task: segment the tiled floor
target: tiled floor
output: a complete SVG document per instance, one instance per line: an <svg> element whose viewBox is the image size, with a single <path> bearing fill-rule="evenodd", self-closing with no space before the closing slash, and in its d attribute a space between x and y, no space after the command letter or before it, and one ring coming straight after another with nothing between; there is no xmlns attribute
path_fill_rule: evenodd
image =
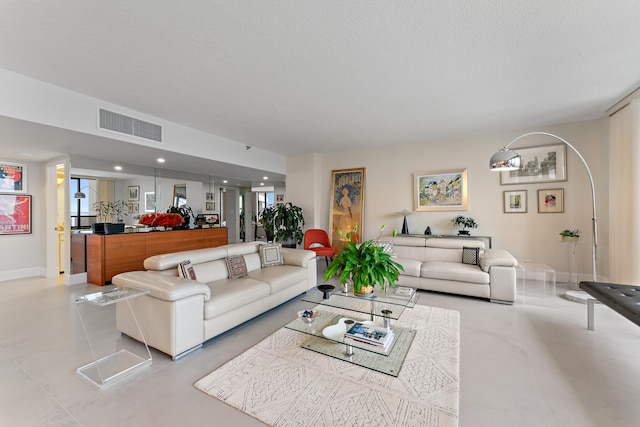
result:
<svg viewBox="0 0 640 427"><path fill-rule="evenodd" d="M461 314L461 377L460 426L637 426L640 415L640 328L603 306L596 306L596 331L586 330L586 306L563 299L564 288L557 286L559 296L527 297L526 302L509 306L491 303L477 299L425 292L421 292L419 303L459 310ZM291 320L296 311L308 307L305 303L294 300L210 343L202 349L176 362L154 350L152 365L102 390L81 379L74 370L92 360L81 326L74 302L76 296L99 290L91 285L65 286L52 279L34 278L0 283L0 426L257 426L263 424L193 388L194 382ZM139 348L139 344L119 335L114 329L114 311L112 307L95 312L88 324L101 345Z"/></svg>

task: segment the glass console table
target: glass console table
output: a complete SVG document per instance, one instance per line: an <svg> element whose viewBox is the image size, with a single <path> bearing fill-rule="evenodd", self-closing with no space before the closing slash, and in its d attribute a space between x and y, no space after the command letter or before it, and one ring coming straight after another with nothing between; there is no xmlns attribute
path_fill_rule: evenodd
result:
<svg viewBox="0 0 640 427"><path fill-rule="evenodd" d="M98 387L102 387L130 373L137 368L151 364L152 356L134 313L129 300L149 293L149 290L139 290L123 287L77 297L75 301L82 327L88 342L94 361L77 369L79 375ZM123 349L98 359L85 324L82 313L81 305L86 304L99 307L104 307L118 302L126 302L142 338L146 349L146 355L142 356L137 355L128 350Z"/></svg>
<svg viewBox="0 0 640 427"><path fill-rule="evenodd" d="M310 335L312 337L303 343L302 347L316 352L393 376L398 376L417 330L391 324L392 320L397 320L406 309L414 307L418 297L415 289L402 287L396 293L392 288L386 292L377 291L373 297L361 297L349 292L334 290L325 298L323 293L314 288L309 290L302 300L319 306L320 315L310 324L298 318L286 325L286 328ZM395 337L388 352L376 351L371 349L343 343L344 334L352 322L372 322L382 329L388 324ZM322 310L322 306L346 310L349 314L340 314L333 311ZM326 332L329 327L332 333Z"/></svg>

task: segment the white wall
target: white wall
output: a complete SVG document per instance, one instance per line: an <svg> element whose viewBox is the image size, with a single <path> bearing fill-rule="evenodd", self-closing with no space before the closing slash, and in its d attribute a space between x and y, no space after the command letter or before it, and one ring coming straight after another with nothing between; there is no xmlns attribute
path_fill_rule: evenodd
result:
<svg viewBox="0 0 640 427"><path fill-rule="evenodd" d="M577 251L579 271L583 280L591 278L591 196L588 177L580 160L571 150L567 150L568 181L539 184L513 185L500 186L498 173L489 171L488 165L491 155L516 137L531 130L478 136L408 145L392 145L387 147L322 154L318 163L315 155L293 156L287 160L287 200L302 207L305 215L310 217L307 228L313 223L328 230L331 170L359 167L366 167L365 214L364 237L368 239L377 237L381 224L386 224L388 232L395 227L399 232L402 227L402 216L397 213L405 209L413 211L413 173L467 168L469 183L469 211L418 212L408 216L409 232L422 234L428 225L434 234L456 234L450 221L457 213L474 217L480 226L471 234L493 236L493 247L508 249L519 260L547 264L559 272L559 281L568 270L568 245L561 243L558 233L565 228L578 228L584 233ZM589 164L596 183L596 193L600 196L598 202L600 244L599 273L606 276L607 223L603 220L607 204L607 140L601 119L532 130L554 133L570 142L579 150ZM537 189L564 188L565 205L564 213L542 214L537 213ZM528 192L528 212L520 214L503 214L503 191L524 189ZM514 144L512 148L561 143L547 137L532 136ZM319 205L319 221L313 218ZM317 192L310 191L315 185L320 186Z"/></svg>
<svg viewBox="0 0 640 427"><path fill-rule="evenodd" d="M45 221L46 201L44 195L44 168L43 164L26 162L27 174L27 180L26 184L27 194L32 196L32 234L0 235L0 245L2 256L0 256L0 281L8 280L23 277L46 275L46 242ZM2 160L21 163L25 162L11 159ZM55 216L57 212L50 213Z"/></svg>

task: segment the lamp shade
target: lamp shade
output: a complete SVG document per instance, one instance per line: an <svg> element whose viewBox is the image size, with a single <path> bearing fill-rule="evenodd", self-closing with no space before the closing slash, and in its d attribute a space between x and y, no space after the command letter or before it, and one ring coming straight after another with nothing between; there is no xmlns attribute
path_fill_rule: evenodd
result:
<svg viewBox="0 0 640 427"><path fill-rule="evenodd" d="M490 169L495 171L499 171L518 170L521 165L521 158L518 153L507 148L503 148L498 152L497 152L491 157L490 162Z"/></svg>
<svg viewBox="0 0 640 427"><path fill-rule="evenodd" d="M86 197L85 193L79 191L75 193L74 198L77 199L82 199L86 198Z"/></svg>

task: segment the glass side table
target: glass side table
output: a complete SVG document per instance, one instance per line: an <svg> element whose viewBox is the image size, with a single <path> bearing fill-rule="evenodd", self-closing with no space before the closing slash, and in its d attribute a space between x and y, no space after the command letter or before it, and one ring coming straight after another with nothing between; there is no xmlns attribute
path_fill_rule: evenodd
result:
<svg viewBox="0 0 640 427"><path fill-rule="evenodd" d="M152 356L129 300L149 293L149 290L139 290L122 287L81 296L75 300L81 324L89 345L94 361L77 369L77 373L82 377L98 387L103 387L119 379L140 367L150 365L152 361ZM122 349L106 356L97 358L90 336L87 330L80 306L84 304L100 307L107 306L119 302L126 302L129 309L139 331L146 349L146 356L137 355L126 349Z"/></svg>

